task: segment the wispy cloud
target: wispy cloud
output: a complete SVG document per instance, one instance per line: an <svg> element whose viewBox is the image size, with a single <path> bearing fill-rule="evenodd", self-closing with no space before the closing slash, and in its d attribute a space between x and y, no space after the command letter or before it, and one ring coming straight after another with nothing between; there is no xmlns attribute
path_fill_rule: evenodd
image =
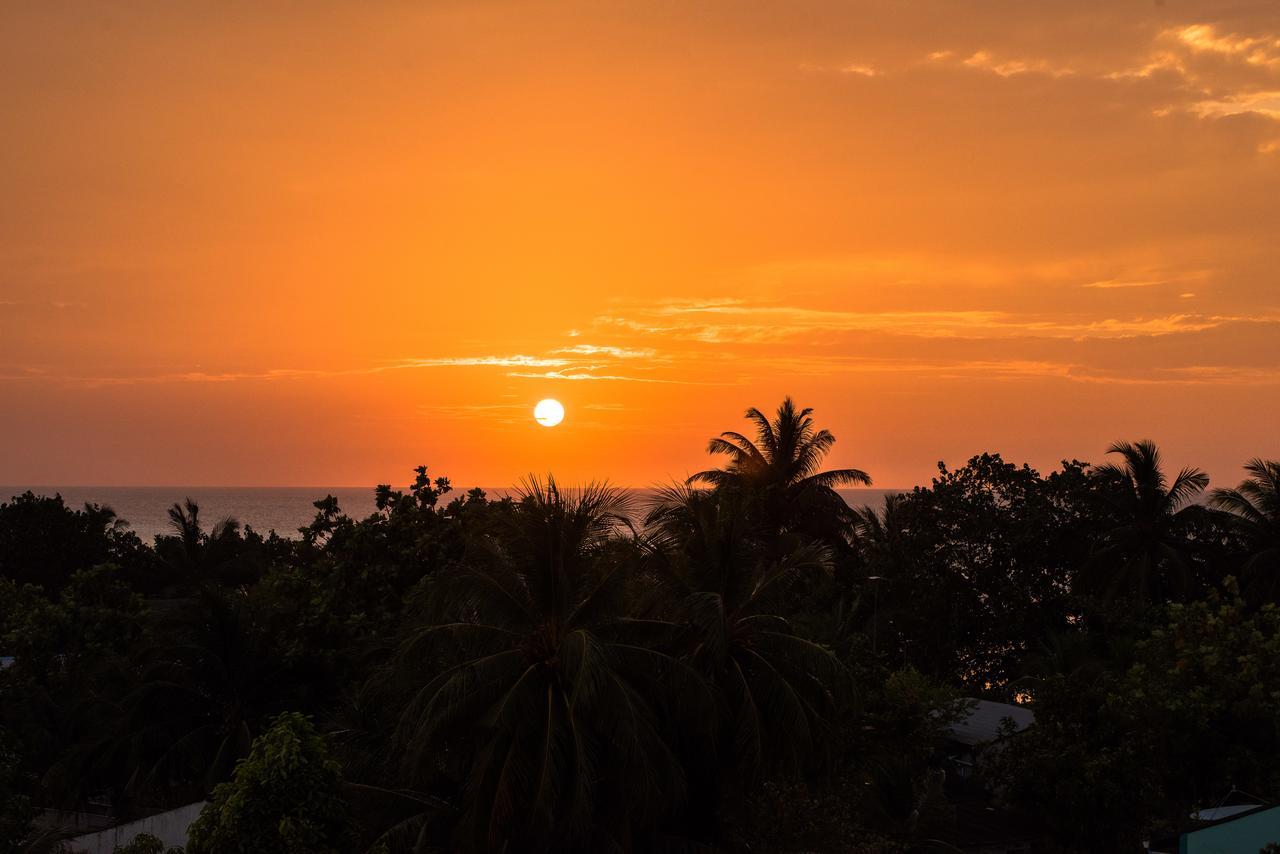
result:
<svg viewBox="0 0 1280 854"><path fill-rule="evenodd" d="M560 358L549 358L517 354L508 356L479 356L436 358L419 358L402 360L389 367L394 368L455 367L487 366L492 367L560 367L572 364L571 360Z"/></svg>
<svg viewBox="0 0 1280 854"><path fill-rule="evenodd" d="M1274 119L1280 119L1280 89L1264 91L1238 93L1196 101L1189 106L1190 111L1202 117L1213 118L1251 113Z"/></svg>
<svg viewBox="0 0 1280 854"><path fill-rule="evenodd" d="M358 376L405 370L479 367L500 368L564 368L580 364L580 360L557 357L544 357L516 354L507 356L479 356L416 358L401 359L378 365L340 369L276 368L254 371L208 371L200 370L164 372L152 374L89 375L66 375L48 374L47 378L54 381L89 387L179 383L211 384L247 381L274 381L294 379L319 379Z"/></svg>
<svg viewBox="0 0 1280 854"><path fill-rule="evenodd" d="M507 376L518 378L562 380L571 381L614 381L644 383L679 384L689 384L682 380L593 373L587 370L550 370L543 372L509 372Z"/></svg>
<svg viewBox="0 0 1280 854"><path fill-rule="evenodd" d="M1235 33L1221 33L1211 24L1193 24L1183 27L1164 31L1163 36L1172 38L1191 49L1195 53L1208 53L1226 57L1236 58L1251 66L1280 70L1280 38L1270 33L1254 36L1246 36Z"/></svg>
<svg viewBox="0 0 1280 854"><path fill-rule="evenodd" d="M1047 56L1008 55L986 46L968 53L947 49L927 53L925 64L982 71L1006 78L1041 75L1057 78L1074 77L1123 83L1152 82L1162 75L1168 77L1162 93L1168 102L1153 109L1156 115L1165 116L1177 113L1189 113L1207 119L1250 113L1280 120L1280 36L1271 32L1242 33L1226 31L1210 23L1194 22L1153 31L1148 45L1131 63L1115 67L1114 58L1102 61L1081 59L1078 65Z"/></svg>
<svg viewBox="0 0 1280 854"><path fill-rule="evenodd" d="M841 73L865 77L874 77L879 76L883 73L872 65L860 63L851 63L840 68Z"/></svg>
<svg viewBox="0 0 1280 854"><path fill-rule="evenodd" d="M1146 385L1184 384L1189 385L1266 385L1280 383L1280 366L1197 365L1145 368L1099 366L1080 362L1025 359L893 359L846 357L775 360L774 366L789 373L827 376L840 374L895 375L912 375L937 380L1013 382L1054 379L1066 382L1093 384Z"/></svg>
<svg viewBox="0 0 1280 854"><path fill-rule="evenodd" d="M1140 280L1106 279L1087 283L1080 286L1087 289L1101 289L1106 290L1115 289L1144 288L1167 284L1167 279Z"/></svg>
<svg viewBox="0 0 1280 854"><path fill-rule="evenodd" d="M635 348L582 344L558 349L551 352L560 354L590 356L606 356L619 359L651 359L657 354L653 348Z"/></svg>
<svg viewBox="0 0 1280 854"><path fill-rule="evenodd" d="M1072 381L1099 384L1128 385L1172 385L1251 386L1280 384L1280 368L1219 365L1196 365L1142 370L1108 370L1079 366L1073 368L1069 377Z"/></svg>
<svg viewBox="0 0 1280 854"><path fill-rule="evenodd" d="M1208 119L1251 113L1280 120L1280 36L1270 32L1247 34L1221 31L1216 25L1199 22L1164 29L1158 32L1147 55L1134 66L1110 71L1101 76L1114 80L1145 80L1161 74L1170 74L1181 83L1170 95L1171 103L1155 111L1157 115L1186 112Z"/></svg>
<svg viewBox="0 0 1280 854"><path fill-rule="evenodd" d="M1251 320L1255 318L1180 313L1140 317L1071 318L1038 316L991 310L857 312L819 309L777 304L750 304L734 299L707 299L665 303L632 309L629 316L621 313L602 316L597 322L609 326L620 326L647 335L718 344L767 343L819 333L871 332L918 338L1004 339L1018 337L1084 340L1159 336L1202 331L1236 320ZM1093 284L1097 287L1140 287L1139 283L1119 281Z"/></svg>
<svg viewBox="0 0 1280 854"><path fill-rule="evenodd" d="M999 59L988 50L978 50L961 62L964 66L993 73L1002 77L1010 77L1027 74L1039 74L1054 77L1072 76L1078 72L1073 68L1055 64L1045 59ZM950 58L948 54L943 56L943 60ZM931 58L939 54L935 51Z"/></svg>

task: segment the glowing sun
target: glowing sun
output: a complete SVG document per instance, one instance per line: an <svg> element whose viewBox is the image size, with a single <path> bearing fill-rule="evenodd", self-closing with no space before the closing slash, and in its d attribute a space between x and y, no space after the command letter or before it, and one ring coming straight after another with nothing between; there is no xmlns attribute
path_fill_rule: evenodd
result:
<svg viewBox="0 0 1280 854"><path fill-rule="evenodd" d="M541 425L545 427L553 427L561 423L565 414L565 410L562 404L554 399L543 399L537 403L534 409L534 418Z"/></svg>

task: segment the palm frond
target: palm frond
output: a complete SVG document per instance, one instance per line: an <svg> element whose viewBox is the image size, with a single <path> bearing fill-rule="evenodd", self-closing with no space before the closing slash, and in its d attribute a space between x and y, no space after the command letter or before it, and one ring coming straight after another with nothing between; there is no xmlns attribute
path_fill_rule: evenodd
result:
<svg viewBox="0 0 1280 854"><path fill-rule="evenodd" d="M1180 507L1200 493L1206 488L1209 482L1209 476L1201 470L1189 467L1181 470L1178 475L1168 489L1169 501L1174 508Z"/></svg>
<svg viewBox="0 0 1280 854"><path fill-rule="evenodd" d="M756 426L757 440L763 451L757 450L757 454L770 461L776 458L778 453L779 439L774 426L767 417L758 408L752 407L746 410L744 417Z"/></svg>
<svg viewBox="0 0 1280 854"><path fill-rule="evenodd" d="M871 477L864 471L857 469L838 469L823 472L807 477L802 483L807 486L832 489L839 487L856 485L861 486L869 486L873 483Z"/></svg>

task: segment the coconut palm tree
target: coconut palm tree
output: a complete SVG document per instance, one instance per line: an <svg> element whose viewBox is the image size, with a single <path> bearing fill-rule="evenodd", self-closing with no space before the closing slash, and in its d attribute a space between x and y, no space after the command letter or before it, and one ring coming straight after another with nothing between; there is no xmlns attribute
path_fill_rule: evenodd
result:
<svg viewBox="0 0 1280 854"><path fill-rule="evenodd" d="M704 484L720 489L733 489L752 495L759 503L763 524L772 532L798 530L828 538L835 537L850 518L850 509L834 489L844 486L871 484L871 478L862 470L850 468L822 471L821 464L837 440L827 429L815 430L811 408L798 409L789 396L779 407L772 421L757 408L749 408L744 416L755 425L756 441L732 430L710 440L707 453L725 455L730 459L724 468L699 472L688 479L689 484Z"/></svg>
<svg viewBox="0 0 1280 854"><path fill-rule="evenodd" d="M1242 570L1249 594L1272 601L1280 591L1280 461L1267 461L1255 457L1244 467L1251 476L1234 489L1221 488L1213 490L1210 499L1211 505L1232 515L1233 520L1249 544L1251 553Z"/></svg>
<svg viewBox="0 0 1280 854"><path fill-rule="evenodd" d="M1191 582L1190 546L1181 524L1196 507L1190 502L1208 486L1209 476L1198 468L1183 468L1171 483L1163 471L1160 451L1153 441L1145 440L1136 443L1117 442L1108 449L1108 453L1121 455L1122 462L1097 467L1093 474L1115 484L1103 493L1116 514L1117 524L1104 534L1085 572L1086 584L1105 587L1110 594L1124 588L1141 599L1159 600L1186 594ZM1110 570L1112 574L1105 584L1098 584L1101 570Z"/></svg>
<svg viewBox="0 0 1280 854"><path fill-rule="evenodd" d="M672 601L673 618L687 626L681 643L685 658L716 686L721 705L721 761L733 767L745 781L769 770L797 770L824 742L822 730L851 688L845 668L828 649L799 636L778 608L785 593L805 576L831 572L830 550L818 543L803 544L777 559L753 535L744 505L748 497L737 491L702 491L684 484L660 490L645 519L652 562Z"/></svg>
<svg viewBox="0 0 1280 854"><path fill-rule="evenodd" d="M456 774L461 779L461 819L455 844L466 850L597 850L632 845L631 836L675 809L685 796L685 774L667 738L673 727L663 711L705 696L702 715L712 717L710 695L688 667L636 639L639 630L670 637L673 628L654 621L632 626L625 620L629 563L610 556L628 511L624 492L602 485L591 485L574 494L563 494L554 481L528 479L506 530L472 545L461 565L438 584L433 619L403 644L393 668L396 678L416 685L399 719L397 738L406 786L429 791L435 778ZM681 702L655 703L678 692Z"/></svg>
<svg viewBox="0 0 1280 854"><path fill-rule="evenodd" d="M907 553L909 503L902 493L891 493L884 496L882 508L878 510L868 505L853 509L853 540L861 561L862 571L858 576L859 587L871 595L871 613L868 622L874 651L881 640L882 627L894 612L894 587L911 583L908 577L910 559ZM843 603L842 614L852 617L854 609L851 603Z"/></svg>
<svg viewBox="0 0 1280 854"><path fill-rule="evenodd" d="M256 581L257 571L245 561L241 553L243 543L240 522L231 516L223 517L207 532L203 529L199 505L189 497L182 503L175 502L167 511L173 536L157 540L157 550L178 580L187 585L213 580L232 587Z"/></svg>
<svg viewBox="0 0 1280 854"><path fill-rule="evenodd" d="M904 553L909 501L902 493L889 493L884 496L881 510L866 505L853 510L853 528L855 541L863 558L872 570L893 573L902 568L907 559Z"/></svg>

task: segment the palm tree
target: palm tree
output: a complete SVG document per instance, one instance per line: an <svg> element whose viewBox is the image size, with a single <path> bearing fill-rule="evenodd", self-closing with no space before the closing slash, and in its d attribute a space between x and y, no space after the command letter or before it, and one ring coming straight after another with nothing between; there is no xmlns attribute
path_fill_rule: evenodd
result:
<svg viewBox="0 0 1280 854"><path fill-rule="evenodd" d="M1251 476L1234 489L1218 488L1211 493L1210 503L1216 508L1231 514L1237 526L1250 545L1251 553L1243 568L1246 583L1251 594L1271 601L1280 591L1280 461L1266 461L1256 457L1244 467Z"/></svg>
<svg viewBox="0 0 1280 854"><path fill-rule="evenodd" d="M1096 580L1099 568L1114 568L1115 573L1106 585L1110 593L1124 587L1140 598L1159 600L1187 593L1191 582L1190 545L1180 525L1195 508L1190 502L1206 488L1210 476L1196 468L1183 468L1170 484L1163 470L1160 452L1153 441L1145 440L1136 443L1117 442L1108 449L1108 453L1121 455L1122 463L1099 466L1093 471L1096 477L1112 481L1115 486L1103 493L1117 515L1117 524L1104 535L1085 573L1086 578Z"/></svg>
<svg viewBox="0 0 1280 854"><path fill-rule="evenodd" d="M905 553L909 510L908 497L901 493L889 493L884 496L881 510L865 505L854 510L853 530L855 541L863 558L871 570L884 573L896 574L904 568L908 560Z"/></svg>
<svg viewBox="0 0 1280 854"><path fill-rule="evenodd" d="M785 593L807 575L831 572L830 550L812 542L775 559L753 535L743 506L748 497L735 491L702 491L684 484L661 490L645 519L652 562L673 601L674 617L687 627L683 644L684 656L716 686L724 716L721 724L723 761L735 768L742 780L750 780L767 770L795 770L823 745L822 730L850 688L848 674L838 659L826 648L800 637L777 609Z"/></svg>
<svg viewBox="0 0 1280 854"><path fill-rule="evenodd" d="M891 493L884 496L881 511L867 505L853 510L853 539L864 569L860 580L869 585L872 598L871 631L874 651L878 647L882 624L894 610L893 605L892 588L910 581L905 576L909 569L907 550L909 503L901 493ZM842 613L852 618L857 602L842 603Z"/></svg>
<svg viewBox="0 0 1280 854"><path fill-rule="evenodd" d="M723 468L699 472L688 479L689 484L705 484L720 489L733 489L753 495L761 502L764 524L774 534L797 529L832 538L850 518L849 507L834 489L841 486L870 485L872 480L863 470L850 468L821 471L821 464L837 440L827 429L815 430L811 408L798 409L788 396L779 407L772 422L757 408L749 408L744 415L756 428L755 442L740 433L730 431L710 440L707 453L728 455L730 462Z"/></svg>
<svg viewBox="0 0 1280 854"><path fill-rule="evenodd" d="M418 684L400 716L397 741L407 785L424 792L450 772L462 777L461 827L455 843L468 850L580 850L631 845L631 834L673 810L685 797L685 774L666 736L671 728L657 699L678 691L686 704L705 691L689 668L634 638L641 629L669 636L672 628L653 621L631 626L624 617L631 574L626 561L608 559L628 510L624 492L602 485L589 485L575 495L564 495L553 480L528 479L507 530L472 546L461 566L440 584L435 600L439 616L404 643L393 667L398 679ZM708 693L703 714L711 716Z"/></svg>
<svg viewBox="0 0 1280 854"><path fill-rule="evenodd" d="M252 567L245 566L240 554L240 522L230 515L218 520L207 534L202 527L199 505L189 497L181 503L176 502L168 509L169 525L175 536L157 541L157 549L178 578L184 583L189 584L210 580L225 582L232 586L257 579Z"/></svg>

